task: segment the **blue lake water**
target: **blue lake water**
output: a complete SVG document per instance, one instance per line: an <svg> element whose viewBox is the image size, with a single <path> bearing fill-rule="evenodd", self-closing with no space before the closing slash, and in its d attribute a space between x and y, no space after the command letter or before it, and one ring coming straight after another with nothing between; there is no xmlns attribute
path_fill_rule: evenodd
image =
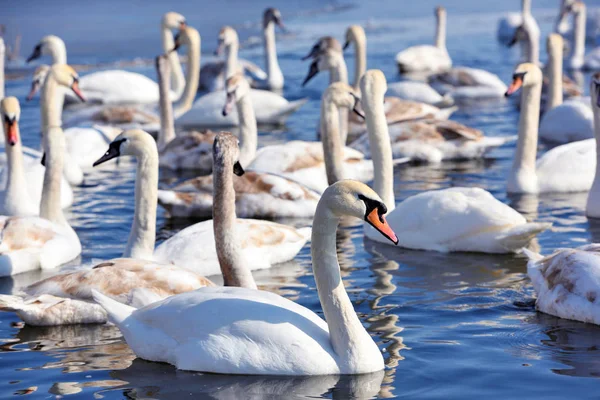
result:
<svg viewBox="0 0 600 400"><path fill-rule="evenodd" d="M387 367L383 374L355 377L280 378L205 375L178 371L171 366L137 360L113 326L75 326L51 328L22 327L13 313L0 313L0 399L16 395L27 388L36 387L29 398L185 398L253 399L270 398L482 398L597 398L600 380L600 327L551 317L534 311L534 291L526 275L526 260L521 256L501 256L410 251L364 241L361 222L353 221L339 230L339 256L345 283L358 315L383 351ZM31 0L4 4L2 23L6 23L8 40L18 32L23 33L22 56L26 57L41 36L52 33L64 38L71 63L104 64L137 58L149 59L160 51L159 24L162 13L172 10L182 13L203 37L203 58L214 51L218 29L226 23L238 28L242 41L257 35L263 7L279 6L290 33L278 37L279 60L286 79L285 97L291 98L310 97L310 102L291 118L285 128L261 133L260 144L296 139L315 140L320 96L328 78L319 76L304 89L300 86L309 66L299 61L320 35L333 35L341 39L348 24L357 23L367 27L369 67L382 69L390 81L397 80L394 54L409 45L432 42L434 0L416 2L383 0L353 4L315 1L183 1L176 5L153 0L125 2L110 0L99 2ZM508 146L491 152L485 160L426 166L398 166L395 172L397 202L422 191L453 186L481 186L532 219L553 222L553 229L540 235L536 245L543 254L600 240L600 221L588 221L584 214L586 194L507 197L504 184L515 148ZM133 211L134 163L113 163L87 175L83 186L75 189L76 202L69 212L69 218L83 244L82 263L119 256L126 242ZM448 10L448 47L455 64L487 69L508 82L519 57L516 49L505 49L495 41L496 22L505 12L520 9L520 0L490 1L456 0L444 2ZM256 274L260 287L280 294L321 313L311 269L310 252L307 245L294 262ZM516 134L518 113L513 102L502 99L461 108L452 118L494 136ZM39 146L39 100L23 104L21 131L26 145ZM552 29L558 0L534 0L534 12L544 36ZM163 240L194 221L169 221L159 208L158 241ZM1 294L40 278L39 273L0 280ZM29 87L29 77L7 81L6 93L24 99ZM263 65L261 46L242 49L241 56ZM134 69L155 79L153 68L143 65ZM26 67L17 63L10 67L22 73ZM347 57L351 77L353 64L351 52ZM589 7L600 7L600 1L587 1ZM302 226L308 221L285 221Z"/></svg>

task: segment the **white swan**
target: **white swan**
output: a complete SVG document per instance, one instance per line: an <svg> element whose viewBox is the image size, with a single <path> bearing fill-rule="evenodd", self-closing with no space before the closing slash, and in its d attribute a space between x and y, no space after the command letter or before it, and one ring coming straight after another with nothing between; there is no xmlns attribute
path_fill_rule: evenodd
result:
<svg viewBox="0 0 600 400"><path fill-rule="evenodd" d="M513 76L513 81L506 94L511 95L522 86L521 103L521 113L519 121L519 136L514 160L507 184L507 192L513 193L577 192L587 191L591 188L596 167L595 139L591 139L579 141L555 147L546 153L536 161L538 138L539 115L542 81L542 72L538 66L530 63L526 63L518 66Z"/></svg>
<svg viewBox="0 0 600 400"><path fill-rule="evenodd" d="M593 114L589 104L585 104L579 99L569 99L563 103L563 91L562 87L563 39L559 34L550 34L547 43L549 57L547 67L547 72L549 76L549 91L548 96L549 100L546 106L547 111L542 116L539 127L539 135L541 139L557 143L565 143L594 137Z"/></svg>
<svg viewBox="0 0 600 400"><path fill-rule="evenodd" d="M521 47L521 57L522 62L529 62L538 65L539 63L539 50L540 30L536 21L531 12L531 0L522 0L522 9L520 18L515 18L515 15L509 15L509 20L513 23L518 23L517 25L510 28L508 30L512 29L512 35L508 37L510 40L500 40L510 47L520 42Z"/></svg>
<svg viewBox="0 0 600 400"><path fill-rule="evenodd" d="M80 83L81 92L92 102L108 104L137 104L156 103L158 99L158 87L156 83L144 75L121 70L106 70L92 73L82 77ZM67 56L65 44L59 37L51 35L43 38L35 47L33 52L27 60L29 62L46 54L50 54L53 63L66 64ZM172 40L167 39L173 29L182 28L186 25L184 17L176 13L166 13L162 20L162 30L163 46L170 46L164 48L165 53L172 49ZM174 75L174 90L173 99L177 99L176 92L182 92L182 83L181 76L177 74L181 67L176 67L179 62L174 54L172 58ZM68 97L67 101L74 99Z"/></svg>
<svg viewBox="0 0 600 400"><path fill-rule="evenodd" d="M276 174L299 182L308 187L321 193L327 188L327 176L325 166L325 159L331 155L323 149L321 142L293 141L284 144L272 145L259 149L254 159L250 164L248 168L258 171ZM324 92L321 103L321 127L322 139L333 136L340 136L339 109L356 109L358 98L350 86L342 82L335 82ZM356 180L369 181L373 175L373 163L369 160L365 160L362 153L342 145L342 152L339 156L348 177Z"/></svg>
<svg viewBox="0 0 600 400"><path fill-rule="evenodd" d="M527 272L537 294L536 309L542 312L562 318L600 325L600 307L597 301L600 297L600 244L589 244L578 248L568 249L559 249L549 256L544 257L538 254L528 251L526 253L529 258L527 266Z"/></svg>
<svg viewBox="0 0 600 400"><path fill-rule="evenodd" d="M196 101L188 112L176 119L175 124L184 127L226 127L237 126L240 122L236 111L226 116L222 115L222 106L225 101L226 94L224 90L220 90L203 95ZM280 95L264 90L253 89L249 94L255 111L258 124L265 125L277 125L284 124L288 117L308 101L306 98L290 102ZM224 27L220 35L227 39L229 44L228 64L232 66L227 68L227 76L235 74L235 59L237 59L237 34L232 27Z"/></svg>
<svg viewBox="0 0 600 400"><path fill-rule="evenodd" d="M242 176L233 179L236 195L236 212L238 216L246 218L301 217L313 217L319 197L318 193L301 184L281 176L257 171L248 171ZM170 215L176 217L208 217L212 216L213 192L213 178L210 174L185 181L168 190L158 190L158 203L169 211ZM227 100L223 109L223 113L230 113L235 102L240 120L239 136L241 142L239 160L243 167L249 165L256 155L258 137L256 121L249 96L250 88L242 75L237 74L227 80ZM209 154L212 159L212 145L210 145L211 150ZM203 145L208 148L207 140ZM197 160L204 162L204 158ZM212 160L209 164L212 169Z"/></svg>
<svg viewBox="0 0 600 400"><path fill-rule="evenodd" d="M452 61L448 53L446 46L446 22L447 16L445 8L441 7L436 7L435 14L437 21L436 28L435 45L423 45L410 47L398 53L395 59L401 74L405 73L418 72L440 73L449 69L452 67Z"/></svg>
<svg viewBox="0 0 600 400"><path fill-rule="evenodd" d="M560 12L555 27L555 32L559 34L570 41L572 41L576 35L574 27L570 23L568 19L572 12L572 5L577 0L562 0L561 3ZM597 44L598 39L600 36L600 10L596 9L586 14L587 18L585 20L585 40L592 44Z"/></svg>
<svg viewBox="0 0 600 400"><path fill-rule="evenodd" d="M173 297L137 310L114 301L95 291L94 299L106 309L111 319L121 330L127 342L137 355L148 360L172 363L179 369L228 374L277 375L305 375L360 374L378 371L384 368L384 361L379 349L356 316L341 279L336 252L336 229L343 216L353 216L372 223L390 240L397 240L383 218L386 208L377 194L363 184L352 181L342 181L328 188L321 199L315 216L312 243L313 271L326 322L310 310L291 301L269 292L239 288L206 288ZM182 318L184 308L186 317Z"/></svg>
<svg viewBox="0 0 600 400"><path fill-rule="evenodd" d="M41 268L46 269L54 268L76 258L81 253L81 244L75 232L69 225L62 212L60 205L60 189L62 176L64 152L64 140L61 127L60 112L62 108L63 88L70 88L77 93L77 75L73 69L66 65L57 65L51 68L42 90L42 125L44 129L43 146L46 156L46 165L40 210L40 217L14 217L4 216L0 217L2 242L0 248L0 276L6 276Z"/></svg>
<svg viewBox="0 0 600 400"><path fill-rule="evenodd" d="M585 3L581 1L573 1L566 7L568 12L574 14L574 39L573 50L568 63L569 68L577 70L579 69L588 70L600 70L600 48L596 47L586 55L585 53L586 37L586 19L587 11Z"/></svg>
<svg viewBox="0 0 600 400"><path fill-rule="evenodd" d="M595 147L597 154L600 154L600 152L597 147L600 142L600 74L597 73L592 79L590 86L591 105L593 110L594 117ZM596 163L596 169L593 183L588 196L586 207L586 216L593 218L600 218L600 171L597 169L600 167L600 163ZM594 146L594 144L589 140L591 146Z"/></svg>
<svg viewBox="0 0 600 400"><path fill-rule="evenodd" d="M466 67L454 67L448 71L430 76L428 80L431 86L444 95L449 95L456 101L474 101L482 99L497 98L502 98L507 88L503 81L496 75L482 69Z"/></svg>
<svg viewBox="0 0 600 400"><path fill-rule="evenodd" d="M394 195L392 153L389 143L389 136L383 110L383 97L386 90L385 76L378 70L371 70L366 73L362 81L363 102L368 128L372 135L371 150L375 166L374 189L389 206L388 222L397 235L400 247L444 252L459 251L468 251L492 253L517 252L539 233L549 228L551 224L545 223L528 223L525 218L513 209L494 198L492 194L482 189L461 187L425 192L408 198L394 208L395 200ZM365 226L365 235L371 239L385 243L370 226Z"/></svg>
<svg viewBox="0 0 600 400"><path fill-rule="evenodd" d="M115 139L104 156L94 164L98 165L119 156L132 155L138 159L135 194L135 211L132 228L123 256L146 260L152 260L163 263L171 263L195 272L203 276L215 275L221 272L214 243L213 220L195 224L181 231L154 249L156 229L156 217L158 181L158 153L155 141L148 133L137 129L128 131ZM309 228L295 229L289 226L261 220L237 219L235 230L247 239L241 244L244 257L258 261L252 266L256 268L268 268L273 264L288 261L294 257L307 241Z"/></svg>

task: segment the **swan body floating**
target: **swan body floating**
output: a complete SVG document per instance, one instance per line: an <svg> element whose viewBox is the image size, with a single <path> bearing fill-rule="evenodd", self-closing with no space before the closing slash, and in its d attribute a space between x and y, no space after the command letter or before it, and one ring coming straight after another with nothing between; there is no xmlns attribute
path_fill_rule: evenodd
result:
<svg viewBox="0 0 600 400"><path fill-rule="evenodd" d="M383 358L379 349L358 319L342 283L336 253L336 232L341 216L352 216L368 221L390 240L397 240L385 220L386 206L376 193L364 185L353 181L341 181L324 191L315 215L312 242L313 269L326 321L306 308L273 293L243 288L205 288L172 297L139 309L116 302L94 290L94 298L107 312L137 356L152 361L166 362L175 365L178 369L227 374L274 375L305 375L360 374L378 371L384 368ZM185 309L186 318L180 313Z"/></svg>
<svg viewBox="0 0 600 400"><path fill-rule="evenodd" d="M313 217L319 197L318 193L301 184L281 176L257 171L247 171L242 177L234 177L233 182L236 194L236 212L238 216L245 218L302 217ZM212 217L213 191L213 177L210 175L197 177L183 182L169 190L158 190L158 203L169 211L170 215L176 217ZM251 102L249 98L250 88L242 75L235 75L227 81L227 100L223 108L223 114L231 113L235 102L240 119L240 161L242 165L249 165L256 155L257 141L257 125Z"/></svg>
<svg viewBox="0 0 600 400"><path fill-rule="evenodd" d="M8 276L36 269L49 269L57 267L76 258L81 253L81 244L76 234L63 215L60 203L60 190L63 166L64 146L60 117L60 112L62 108L63 88L70 88L80 96L77 73L68 65L57 65L51 68L42 90L42 125L44 129L43 146L46 156L46 164L39 217L22 217L0 216L0 233L2 237L0 263L0 276Z"/></svg>
<svg viewBox="0 0 600 400"><path fill-rule="evenodd" d="M591 218L600 218L600 171L597 170L600 166L600 163L596 163L594 180L589 193L586 206L586 215ZM596 73L592 79L590 86L591 102L594 117L595 140L597 144L600 140L600 74ZM590 139L585 141L597 152L596 148L593 141L594 139Z"/></svg>
<svg viewBox="0 0 600 400"><path fill-rule="evenodd" d="M448 95L457 102L464 101L494 98L502 98L508 87L504 83L498 76L487 71L480 69L465 67L456 67L444 72L429 77L429 82L431 86L444 95Z"/></svg>
<svg viewBox="0 0 600 400"><path fill-rule="evenodd" d="M526 245L538 234L549 228L552 224L544 223L528 223L525 218L512 208L495 199L493 195L483 189L457 187L425 192L408 198L394 207L390 206L386 217L390 225L397 235L399 245L408 248L443 252L464 251L491 253L504 253L517 252ZM383 109L383 97L386 90L385 77L380 70L366 72L362 82L363 103L367 124L370 132L381 137L371 149L375 166L374 189L384 200L386 204L395 204L393 177L392 154ZM365 235L370 239L382 242L371 226L365 226ZM439 227L452 227L445 230Z"/></svg>
<svg viewBox="0 0 600 400"><path fill-rule="evenodd" d="M511 95L522 87L518 141L512 168L508 178L507 191L511 193L581 192L590 190L594 177L594 172L596 168L596 155L594 139L579 141L555 147L546 153L536 161L542 79L542 72L538 66L530 63L525 63L518 66L513 76L513 81L506 94Z"/></svg>
<svg viewBox="0 0 600 400"><path fill-rule="evenodd" d="M424 82L410 81L403 81L399 82L393 82L388 85L388 90L386 93L386 97L397 97L405 100L424 103L438 107L448 107L453 105L454 101L450 92L443 96L428 84Z"/></svg>
<svg viewBox="0 0 600 400"><path fill-rule="evenodd" d="M544 257L530 251L525 251L528 257L527 272L537 294L536 309L542 312L562 318L600 325L600 306L598 302L600 295L600 244L590 244L572 249L559 249L551 255Z"/></svg>
<svg viewBox="0 0 600 400"><path fill-rule="evenodd" d="M446 46L446 19L447 17L445 8L441 7L437 7L435 13L437 21L435 45L426 45L414 46L399 52L396 56L396 61L400 73L426 72L429 73L439 73L448 70L452 67L452 61L448 53Z"/></svg>

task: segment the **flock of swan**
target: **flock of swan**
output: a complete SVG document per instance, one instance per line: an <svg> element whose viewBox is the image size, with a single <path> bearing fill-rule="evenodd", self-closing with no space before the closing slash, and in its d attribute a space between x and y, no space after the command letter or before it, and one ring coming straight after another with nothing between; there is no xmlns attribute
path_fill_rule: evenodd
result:
<svg viewBox="0 0 600 400"><path fill-rule="evenodd" d="M563 73L564 36L575 42L567 68L596 68L600 63L600 48L585 56L586 7L582 1L562 0L556 32L547 37L548 62L543 73L539 60L540 31L530 12L530 0L522 0L522 11L499 22L498 39L522 46L523 62L516 67L508 87L500 77L480 69L454 65L446 46L446 9L437 6L435 43L402 49L395 58L399 72L411 79L388 84L382 71L366 68L366 33L358 24L348 27L343 47L333 36L320 38L305 58L311 62L304 86L319 72L329 73L330 84L321 97L319 141L290 141L282 144L259 146L258 125L283 123L308 100L289 101L275 92L286 84L276 54L275 26L284 27L279 10L267 9L263 16L265 69L238 58L239 40L233 27L224 27L218 35L218 49L225 59L200 66L200 34L179 14L170 11L162 19L163 54L156 58L157 81L123 70L100 71L81 77L67 63L66 44L55 35L40 39L29 59L49 56L53 64L37 67L28 99L40 93L42 151L23 147L19 130L20 104L16 97L4 96L3 65L1 103L4 156L0 160L0 277L41 269L54 269L79 257L83 245L62 211L73 203L72 186L79 185L89 169L126 155L136 159L134 219L122 257L63 272L22 288L18 294L0 296L0 310L13 311L27 324L41 326L83 323L115 323L136 355L147 360L171 363L180 369L227 374L302 375L360 374L383 370L383 355L357 316L342 281L336 248L336 232L341 220L351 216L364 222L364 237L392 246L438 252L526 253L528 273L537 294L537 309L545 313L600 325L600 247L596 244L557 251L547 258L527 248L536 236L552 227L550 223L530 221L482 188L463 187L426 191L396 204L394 189L394 167L400 164L481 158L492 149L517 141L506 189L508 193L588 192L587 216L600 218L600 181L595 140L600 140L600 74L592 78L589 98L573 97ZM293 259L309 241L314 277L324 317L279 295L258 289L251 272ZM463 101L516 95L521 109L517 137L488 137L481 131L448 119ZM159 204L173 217L213 217L185 228L156 247L156 217ZM159 168L196 171L196 177L159 190ZM298 228L266 220L278 217L313 217L313 227ZM353 46L356 76L350 86L343 51ZM238 127L238 133L189 130L199 126ZM557 143L556 147L537 158L538 138ZM177 51L181 46L188 55L185 75ZM207 276L223 275L224 287L216 286ZM195 100L199 86L209 92ZM568 16L574 16L572 34L568 25Z"/></svg>

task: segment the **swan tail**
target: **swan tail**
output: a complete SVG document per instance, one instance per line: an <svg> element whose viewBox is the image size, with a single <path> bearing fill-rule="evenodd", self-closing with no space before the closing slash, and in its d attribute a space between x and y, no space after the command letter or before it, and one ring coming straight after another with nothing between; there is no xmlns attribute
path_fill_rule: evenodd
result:
<svg viewBox="0 0 600 400"><path fill-rule="evenodd" d="M276 112L272 118L280 123L284 123L288 116L292 114L302 107L308 100L308 98L305 98L293 101L290 101L287 105Z"/></svg>
<svg viewBox="0 0 600 400"><path fill-rule="evenodd" d="M454 112L458 110L458 107L456 106L453 106L449 107L440 109L439 113L437 116L438 119L449 119L449 118Z"/></svg>
<svg viewBox="0 0 600 400"><path fill-rule="evenodd" d="M393 166L407 163L411 161L411 158L409 157L400 157L402 158L397 158L392 160L393 162Z"/></svg>
<svg viewBox="0 0 600 400"><path fill-rule="evenodd" d="M136 310L136 308L126 305L115 300L99 292L92 288L92 294L94 301L102 307L106 312L111 322L115 323L119 328L125 320Z"/></svg>
<svg viewBox="0 0 600 400"><path fill-rule="evenodd" d="M23 297L15 295L0 295L0 310L3 311L15 312L23 310L26 306Z"/></svg>
<svg viewBox="0 0 600 400"><path fill-rule="evenodd" d="M305 240L310 241L311 239L312 231L312 227L305 227L301 228L298 228L297 231Z"/></svg>
<svg viewBox="0 0 600 400"><path fill-rule="evenodd" d="M543 256L542 255L538 253L533 251L526 248L522 248L522 252L526 255L530 262L531 261L539 261L539 260L543 259Z"/></svg>
<svg viewBox="0 0 600 400"><path fill-rule="evenodd" d="M517 140L518 136L514 135L510 136L496 137L485 137L484 142L486 148L492 148L501 146L505 144L513 142Z"/></svg>
<svg viewBox="0 0 600 400"><path fill-rule="evenodd" d="M438 102L434 104L433 105L441 109L449 108L455 106L455 101L451 94L450 93L446 93L439 102Z"/></svg>
<svg viewBox="0 0 600 400"><path fill-rule="evenodd" d="M529 245L530 241L536 237L540 233L545 231L551 227L552 223L526 223L512 228L501 237L499 239L501 246L510 251L515 252L519 252L523 248Z"/></svg>
<svg viewBox="0 0 600 400"><path fill-rule="evenodd" d="M170 206L182 204L182 202L177 196L175 191L169 190L158 190L158 203L163 207L168 209Z"/></svg>

